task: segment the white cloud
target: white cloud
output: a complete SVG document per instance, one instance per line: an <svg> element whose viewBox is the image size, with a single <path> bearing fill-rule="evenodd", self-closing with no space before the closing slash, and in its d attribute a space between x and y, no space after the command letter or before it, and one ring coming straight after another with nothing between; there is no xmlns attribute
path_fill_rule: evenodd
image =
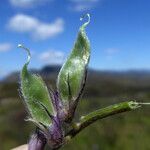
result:
<svg viewBox="0 0 150 150"><path fill-rule="evenodd" d="M8 51L12 49L12 44L8 43L0 43L0 52L4 52Z"/></svg>
<svg viewBox="0 0 150 150"><path fill-rule="evenodd" d="M63 32L64 30L64 20L60 18L59 18L54 21L50 23L46 23L39 20L38 19L31 16L26 15L22 14L17 14L9 20L8 24L8 28L14 31L22 33L28 33L35 39L39 40L43 40L47 39L51 37L53 37Z"/></svg>
<svg viewBox="0 0 150 150"><path fill-rule="evenodd" d="M118 53L119 51L119 49L115 48L109 48L105 50L108 55L112 55Z"/></svg>
<svg viewBox="0 0 150 150"><path fill-rule="evenodd" d="M93 8L97 5L99 1L102 1L100 0L70 0L71 3L70 8L70 9L74 11L79 11L77 12L81 11L85 11L89 10Z"/></svg>
<svg viewBox="0 0 150 150"><path fill-rule="evenodd" d="M65 56L63 52L61 51L51 50L47 50L49 51L46 51L42 53L39 55L39 59L44 63L49 64L62 64L64 60L64 56Z"/></svg>
<svg viewBox="0 0 150 150"><path fill-rule="evenodd" d="M47 3L46 2L52 1L50 0L9 0L12 5L13 6L23 8L29 8L34 7L38 5L42 5Z"/></svg>
<svg viewBox="0 0 150 150"><path fill-rule="evenodd" d="M119 53L120 50L116 48L107 48L109 49L105 49L105 51L107 59L112 59L112 57Z"/></svg>

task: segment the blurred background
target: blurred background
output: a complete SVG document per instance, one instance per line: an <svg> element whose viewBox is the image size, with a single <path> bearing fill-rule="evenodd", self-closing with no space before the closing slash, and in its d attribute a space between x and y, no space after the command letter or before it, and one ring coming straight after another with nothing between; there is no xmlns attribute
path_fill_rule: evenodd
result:
<svg viewBox="0 0 150 150"><path fill-rule="evenodd" d="M150 0L58 0L1 0L0 5L0 150L8 150L12 148L28 142L29 137L35 128L31 123L23 121L27 115L21 99L19 95L19 81L20 83L19 73L27 58L25 51L17 48L17 45L21 43L30 49L32 54L32 59L30 65L31 71L40 74L48 85L52 85L55 89L55 82L59 71L62 64L72 49L79 28L86 19L82 22L78 19L83 15L87 13L91 13L91 21L87 29L87 34L91 43L91 58L88 71L88 78L84 93L76 114L76 119L80 115L86 114L90 111L123 101L134 100L142 102L150 102L150 11ZM65 150L144 150L150 150L150 106L145 106L144 108L131 112L121 114L98 121L83 131L62 149Z"/></svg>

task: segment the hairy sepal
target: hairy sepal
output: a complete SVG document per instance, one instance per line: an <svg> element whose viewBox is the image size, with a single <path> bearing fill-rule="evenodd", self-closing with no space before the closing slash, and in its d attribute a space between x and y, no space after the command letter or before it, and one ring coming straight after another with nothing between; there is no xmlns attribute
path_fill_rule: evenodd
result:
<svg viewBox="0 0 150 150"><path fill-rule="evenodd" d="M28 60L28 61L23 67L21 74L21 91L24 98L24 102L31 118L32 119L36 121L36 122L44 125L45 126L50 126L51 122L52 122L49 114L53 115L55 114L51 100L49 94L48 90L46 86L41 77L35 74L30 73L28 70L28 65L30 60ZM29 51L28 52L30 55Z"/></svg>
<svg viewBox="0 0 150 150"><path fill-rule="evenodd" d="M81 93L81 91L83 88L83 86L85 81L86 71L90 56L90 46L89 41L86 35L85 29L89 22L89 21L85 23L80 27L78 35L74 46L72 51L70 55L62 67L59 73L57 81L57 87L61 98L64 103L68 106L72 101L76 101Z"/></svg>

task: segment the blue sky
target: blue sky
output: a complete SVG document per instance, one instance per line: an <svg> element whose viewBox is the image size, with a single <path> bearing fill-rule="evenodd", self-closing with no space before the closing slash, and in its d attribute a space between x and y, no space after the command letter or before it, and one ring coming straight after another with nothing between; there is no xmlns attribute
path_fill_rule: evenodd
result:
<svg viewBox="0 0 150 150"><path fill-rule="evenodd" d="M27 57L25 52L17 48L17 45L21 43L30 49L32 54L32 60L30 64L30 68L40 68L47 64L62 64L72 48L79 28L82 23L79 19L83 14L90 13L91 15L91 21L86 31L91 43L92 54L91 54L90 67L101 70L113 70L146 69L150 69L150 0L2 0L0 4L0 77L5 75L15 70L20 70L25 62Z"/></svg>

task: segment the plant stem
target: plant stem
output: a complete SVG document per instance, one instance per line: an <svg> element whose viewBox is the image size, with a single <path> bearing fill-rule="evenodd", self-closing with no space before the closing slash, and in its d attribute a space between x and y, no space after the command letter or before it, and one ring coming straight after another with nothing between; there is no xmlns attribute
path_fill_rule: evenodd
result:
<svg viewBox="0 0 150 150"><path fill-rule="evenodd" d="M112 105L105 108L99 109L93 112L92 112L85 116L82 116L79 122L75 124L77 125L73 127L66 136L67 137L73 138L75 136L82 130L91 124L100 119L106 118L106 117L110 116L124 112L133 110L138 108L141 107L142 103L141 104L133 101L128 101L130 102L124 102L117 104Z"/></svg>
<svg viewBox="0 0 150 150"><path fill-rule="evenodd" d="M128 111L134 110L140 107L142 106L140 105L144 105L144 103L140 103L132 101L128 101L130 102L124 102L117 104L112 105L101 109L99 109L90 113L86 115L81 117L78 123L73 123L73 126L71 130L66 134L65 139L66 143L63 144L66 144L68 142L81 131L85 128L89 126L91 124L100 119L101 119L117 114ZM36 132L32 138L30 139L29 146L29 150L44 150L44 149L46 142L45 138L43 136L40 132ZM59 149L62 147L60 146L57 150ZM50 149L52 150L56 150L57 149Z"/></svg>

